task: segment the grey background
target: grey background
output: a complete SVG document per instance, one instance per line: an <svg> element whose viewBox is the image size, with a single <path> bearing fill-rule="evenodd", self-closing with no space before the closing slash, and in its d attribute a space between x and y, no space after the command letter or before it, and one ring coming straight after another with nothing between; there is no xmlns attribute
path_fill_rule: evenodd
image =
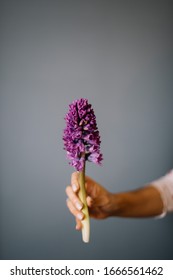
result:
<svg viewBox="0 0 173 280"><path fill-rule="evenodd" d="M88 98L95 111L102 142L101 149L104 156L103 167L98 167L92 164L87 164L87 173L105 186L109 191L116 192L133 189L161 176L173 166L172 150L173 136L172 120L173 116L173 85L172 72L173 68L172 9L172 1L87 1L5 0L0 2L0 165L0 259L173 259L173 220L171 214L162 219L130 219L112 218L100 221L91 220L91 241L88 245L81 242L81 233L75 231L75 221L66 208L65 186L69 183L73 168L68 165L62 143L62 131L65 126L64 117L68 109L68 105L75 99L82 97Z"/></svg>

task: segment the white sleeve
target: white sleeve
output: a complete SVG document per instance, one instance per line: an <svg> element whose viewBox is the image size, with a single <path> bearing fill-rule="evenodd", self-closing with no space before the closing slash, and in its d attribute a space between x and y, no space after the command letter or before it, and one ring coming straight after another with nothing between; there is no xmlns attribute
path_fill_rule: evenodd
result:
<svg viewBox="0 0 173 280"><path fill-rule="evenodd" d="M154 181L150 183L150 184L158 190L161 196L163 203L164 207L163 209L163 213L158 217L162 217L166 215L166 213L171 212L173 211L173 171L172 169L169 173L162 177L157 180Z"/></svg>

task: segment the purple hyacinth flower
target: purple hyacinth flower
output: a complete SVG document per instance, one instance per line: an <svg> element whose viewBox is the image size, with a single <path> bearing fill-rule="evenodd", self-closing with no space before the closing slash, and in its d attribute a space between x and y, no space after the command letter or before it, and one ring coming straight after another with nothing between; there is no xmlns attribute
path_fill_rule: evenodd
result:
<svg viewBox="0 0 173 280"><path fill-rule="evenodd" d="M96 118L93 110L87 99L82 98L72 102L69 106L69 111L66 115L65 119L66 123L66 127L64 130L63 140L64 142L64 148L67 152L67 157L70 161L69 163L74 167L75 167L77 171L82 171L84 167L86 160L93 162L100 165L103 158L100 152L100 143L101 143L98 129L97 127Z"/></svg>

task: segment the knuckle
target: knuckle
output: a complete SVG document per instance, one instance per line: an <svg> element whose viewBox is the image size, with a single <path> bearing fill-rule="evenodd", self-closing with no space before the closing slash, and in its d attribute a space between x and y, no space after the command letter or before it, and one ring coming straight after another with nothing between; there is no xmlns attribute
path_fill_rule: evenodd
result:
<svg viewBox="0 0 173 280"><path fill-rule="evenodd" d="M77 181L77 174L78 176L77 172L73 172L71 176L71 180L73 181Z"/></svg>
<svg viewBox="0 0 173 280"><path fill-rule="evenodd" d="M76 176L76 172L73 172L71 176L72 181Z"/></svg>
<svg viewBox="0 0 173 280"><path fill-rule="evenodd" d="M77 213L76 214L77 210L76 212L75 208L71 207L70 210L72 214L76 217Z"/></svg>
<svg viewBox="0 0 173 280"><path fill-rule="evenodd" d="M66 202L68 209L70 206L70 202L68 198L66 201Z"/></svg>
<svg viewBox="0 0 173 280"><path fill-rule="evenodd" d="M70 186L67 186L65 190L67 195L68 195L71 188Z"/></svg>

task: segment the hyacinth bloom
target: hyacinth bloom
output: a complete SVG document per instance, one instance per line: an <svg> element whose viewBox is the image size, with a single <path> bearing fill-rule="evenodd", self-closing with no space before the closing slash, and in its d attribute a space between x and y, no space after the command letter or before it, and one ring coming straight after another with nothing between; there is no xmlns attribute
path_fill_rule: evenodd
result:
<svg viewBox="0 0 173 280"><path fill-rule="evenodd" d="M102 155L100 152L100 138L99 133L97 128L96 119L93 109L91 108L91 104L88 104L88 100L83 98L78 100L73 101L73 103L69 105L69 111L65 118L67 126L64 130L64 134L63 138L64 142L64 147L67 152L67 156L70 161L70 164L75 167L77 171L81 171L84 167L84 164L86 160L99 164L101 163L102 159Z"/></svg>
<svg viewBox="0 0 173 280"><path fill-rule="evenodd" d="M100 143L101 143L95 115L93 110L87 99L82 98L72 102L69 106L69 111L66 115L65 119L66 123L66 127L64 130L63 140L64 142L64 148L67 152L67 158L69 159L69 163L79 172L79 179L80 187L79 196L84 205L83 210L85 217L83 221L82 233L84 242L89 242L89 217L88 210L86 202L85 179L85 162L88 161L98 164L101 164L102 159L102 155L100 152Z"/></svg>

